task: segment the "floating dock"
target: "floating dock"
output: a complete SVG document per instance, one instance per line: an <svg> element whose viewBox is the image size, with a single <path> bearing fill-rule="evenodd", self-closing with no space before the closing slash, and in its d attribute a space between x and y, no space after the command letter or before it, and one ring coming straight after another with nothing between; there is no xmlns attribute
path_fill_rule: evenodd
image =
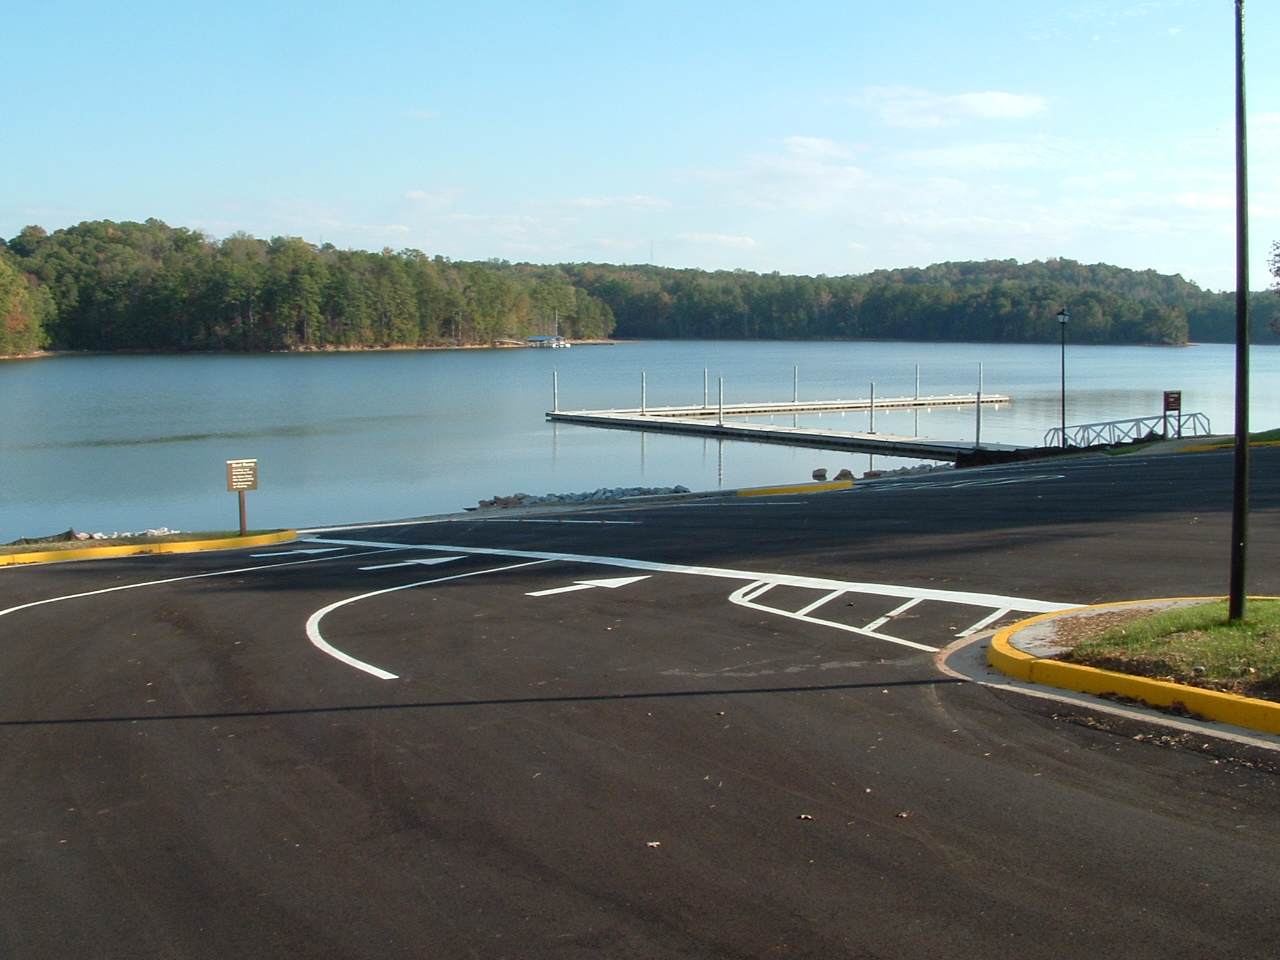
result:
<svg viewBox="0 0 1280 960"><path fill-rule="evenodd" d="M755 416L793 416L813 414L971 406L978 404L994 406L1011 402L1007 395L959 395L819 401L770 402L678 407L645 407L636 409L569 411L555 410L546 414L548 421L614 429L679 434L719 439L784 445L952 462L961 454L980 450L1009 451L1019 449L1016 445L933 439L872 432L855 432L818 428L744 422L725 422L725 418Z"/></svg>

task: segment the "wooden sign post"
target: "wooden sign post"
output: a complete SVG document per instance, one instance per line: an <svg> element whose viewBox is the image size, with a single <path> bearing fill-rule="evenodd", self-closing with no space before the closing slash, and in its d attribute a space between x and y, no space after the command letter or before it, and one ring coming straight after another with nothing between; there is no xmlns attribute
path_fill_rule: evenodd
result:
<svg viewBox="0 0 1280 960"><path fill-rule="evenodd" d="M246 501L245 490L257 490L258 484L257 459L248 460L232 460L226 461L227 478L227 488L229 492L238 492L239 500L239 527L241 536L245 536L247 532Z"/></svg>

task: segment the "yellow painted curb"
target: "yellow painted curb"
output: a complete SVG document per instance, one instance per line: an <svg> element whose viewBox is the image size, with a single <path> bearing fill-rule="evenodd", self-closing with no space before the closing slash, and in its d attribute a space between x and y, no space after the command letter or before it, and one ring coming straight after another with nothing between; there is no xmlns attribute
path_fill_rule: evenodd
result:
<svg viewBox="0 0 1280 960"><path fill-rule="evenodd" d="M1133 601L1086 606L1030 617L1000 631L991 639L986 658L992 667L1017 679L1095 695L1114 694L1139 700L1160 707L1169 707L1177 703L1208 719L1269 733L1280 734L1280 703L1115 672L1082 665L1037 657L1014 648L1010 641L1017 632L1039 622L1061 616L1085 611L1181 600L1223 600L1220 596ZM1258 600L1275 598L1253 597Z"/></svg>
<svg viewBox="0 0 1280 960"><path fill-rule="evenodd" d="M88 547L81 549L36 552L0 555L0 566L42 563L149 554L177 553L265 546L297 539L297 530L283 530L270 533L244 537L235 537L193 541L180 541L118 546Z"/></svg>
<svg viewBox="0 0 1280 960"><path fill-rule="evenodd" d="M847 480L838 481L820 482L783 486L740 489L736 491L737 496L743 497L756 496L785 495L801 493L824 492L851 488L854 482Z"/></svg>
<svg viewBox="0 0 1280 960"><path fill-rule="evenodd" d="M1205 445L1201 445L1183 448L1177 452L1181 453L1214 451L1219 450L1230 449L1234 446L1234 442L1224 442ZM1280 446L1280 441L1254 441L1249 444L1250 448Z"/></svg>

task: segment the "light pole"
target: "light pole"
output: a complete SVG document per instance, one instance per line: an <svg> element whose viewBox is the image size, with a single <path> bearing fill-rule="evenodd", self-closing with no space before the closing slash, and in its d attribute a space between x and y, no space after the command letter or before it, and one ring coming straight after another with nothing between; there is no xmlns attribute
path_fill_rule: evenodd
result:
<svg viewBox="0 0 1280 960"><path fill-rule="evenodd" d="M1231 622L1243 621L1246 611L1246 579L1250 477L1249 472L1249 377L1250 328L1249 306L1247 150L1245 86L1244 0L1235 0L1235 39L1236 227L1236 294L1237 312L1235 364L1235 436L1228 617Z"/></svg>
<svg viewBox="0 0 1280 960"><path fill-rule="evenodd" d="M1057 319L1060 325L1061 359L1061 446L1064 451L1068 445L1066 429L1065 384L1065 348L1066 328L1069 317L1068 311L1064 308L1057 313Z"/></svg>

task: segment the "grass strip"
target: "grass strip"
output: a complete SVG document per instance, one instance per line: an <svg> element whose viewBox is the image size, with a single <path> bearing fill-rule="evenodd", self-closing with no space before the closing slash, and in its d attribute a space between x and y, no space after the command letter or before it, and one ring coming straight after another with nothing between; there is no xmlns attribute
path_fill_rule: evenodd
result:
<svg viewBox="0 0 1280 960"><path fill-rule="evenodd" d="M1223 601L1173 608L1114 626L1093 636L1083 638L1073 649L1060 655L1058 659L1109 670L1264 699L1280 700L1280 601L1253 600L1248 603L1245 621L1229 624L1227 603Z"/></svg>

